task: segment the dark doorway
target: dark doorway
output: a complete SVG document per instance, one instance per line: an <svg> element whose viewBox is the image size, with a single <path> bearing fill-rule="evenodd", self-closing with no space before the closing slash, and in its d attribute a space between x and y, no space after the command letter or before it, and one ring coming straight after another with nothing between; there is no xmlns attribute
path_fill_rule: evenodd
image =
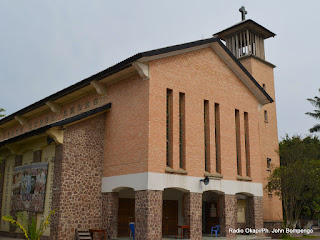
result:
<svg viewBox="0 0 320 240"><path fill-rule="evenodd" d="M216 192L208 191L203 193L202 212L202 232L205 234L210 234L211 232L211 228L219 224L220 211L219 210L219 196Z"/></svg>
<svg viewBox="0 0 320 240"><path fill-rule="evenodd" d="M135 201L134 199L126 198L120 198L119 201L118 220L118 235L121 236L128 236L130 235L129 224L130 222L134 222L135 220Z"/></svg>
<svg viewBox="0 0 320 240"><path fill-rule="evenodd" d="M163 235L175 235L178 227L178 201L176 200L164 200L163 203L163 218L162 229Z"/></svg>

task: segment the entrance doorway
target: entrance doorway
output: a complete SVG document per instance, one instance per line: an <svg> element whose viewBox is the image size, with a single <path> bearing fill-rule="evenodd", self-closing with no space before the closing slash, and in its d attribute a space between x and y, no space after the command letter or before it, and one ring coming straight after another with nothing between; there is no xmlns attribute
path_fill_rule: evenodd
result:
<svg viewBox="0 0 320 240"><path fill-rule="evenodd" d="M135 204L134 193L133 189L124 189L119 192L119 198L118 219L118 236L130 236L130 232L129 225L130 222L135 222Z"/></svg>
<svg viewBox="0 0 320 240"><path fill-rule="evenodd" d="M211 228L215 226L220 224L220 220L219 201L219 196L217 193L208 191L203 193L202 212L202 232L205 234L210 234L211 232Z"/></svg>
<svg viewBox="0 0 320 240"><path fill-rule="evenodd" d="M168 188L163 191L163 202L162 229L162 233L163 237L175 237L178 232L178 226L184 224L183 209L183 205L182 200L184 192L180 190L172 188Z"/></svg>
<svg viewBox="0 0 320 240"><path fill-rule="evenodd" d="M163 235L175 235L178 227L178 200L163 200L163 214L162 229Z"/></svg>

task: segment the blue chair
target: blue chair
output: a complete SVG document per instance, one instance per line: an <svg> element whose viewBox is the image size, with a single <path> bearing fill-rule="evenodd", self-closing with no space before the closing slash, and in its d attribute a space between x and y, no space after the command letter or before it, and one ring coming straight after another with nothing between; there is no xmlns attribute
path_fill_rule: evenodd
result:
<svg viewBox="0 0 320 240"><path fill-rule="evenodd" d="M213 233L214 232L216 237L218 237L219 227L221 226L217 225L211 228L211 238Z"/></svg>
<svg viewBox="0 0 320 240"><path fill-rule="evenodd" d="M135 238L135 223L134 222L130 222L129 224L130 232L130 240L131 240L131 238L132 236L134 240Z"/></svg>

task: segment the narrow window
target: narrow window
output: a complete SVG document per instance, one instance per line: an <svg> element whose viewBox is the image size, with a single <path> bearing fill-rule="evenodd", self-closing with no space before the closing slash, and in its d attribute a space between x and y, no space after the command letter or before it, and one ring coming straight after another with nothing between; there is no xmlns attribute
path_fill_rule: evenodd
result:
<svg viewBox="0 0 320 240"><path fill-rule="evenodd" d="M166 108L166 163L168 167L171 167L172 165L172 153L173 155L172 148L173 144L172 137L173 132L172 131L172 126L173 120L172 115L173 105L173 96L172 91L171 89L167 89Z"/></svg>
<svg viewBox="0 0 320 240"><path fill-rule="evenodd" d="M245 147L246 165L246 174L247 176L251 176L250 167L250 152L249 135L249 124L248 113L246 112L244 112L244 121L245 139Z"/></svg>
<svg viewBox="0 0 320 240"><path fill-rule="evenodd" d="M266 110L264 112L264 120L267 124L268 122L268 114Z"/></svg>
<svg viewBox="0 0 320 240"><path fill-rule="evenodd" d="M266 90L266 86L267 85L263 84L263 89Z"/></svg>
<svg viewBox="0 0 320 240"><path fill-rule="evenodd" d="M179 96L179 162L180 168L185 169L185 93L181 93L180 91Z"/></svg>
<svg viewBox="0 0 320 240"><path fill-rule="evenodd" d="M209 111L209 102L208 100L204 100L204 132L205 156L205 171L209 171L210 172L209 166L210 164L210 136Z"/></svg>
<svg viewBox="0 0 320 240"><path fill-rule="evenodd" d="M240 115L239 110L236 109L235 112L235 121L236 139L236 146L237 164L237 174L241 176L242 171L241 166L241 151L240 128Z"/></svg>
<svg viewBox="0 0 320 240"><path fill-rule="evenodd" d="M215 142L216 160L216 172L221 173L221 157L220 140L220 108L218 103L215 103Z"/></svg>
<svg viewBox="0 0 320 240"><path fill-rule="evenodd" d="M271 169L271 159L269 158L267 158L267 169Z"/></svg>

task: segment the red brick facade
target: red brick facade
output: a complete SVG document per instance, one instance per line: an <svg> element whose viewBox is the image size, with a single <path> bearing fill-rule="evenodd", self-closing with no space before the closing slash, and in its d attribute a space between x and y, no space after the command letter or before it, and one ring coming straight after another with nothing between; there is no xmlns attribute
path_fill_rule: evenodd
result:
<svg viewBox="0 0 320 240"><path fill-rule="evenodd" d="M280 163L275 151L278 145L275 102L263 106L252 90L248 88L239 75L217 52L212 45L196 49L189 49L182 53L151 59L146 62L148 69L148 78L143 80L140 71L129 65L118 77L108 76L101 80L101 87L106 89L106 95L100 96L91 85L85 86L86 90L71 97L64 103L59 103L61 113L53 114L46 111L28 119L30 131L44 125L71 117L75 120L56 128L56 136L47 130L37 136L41 138L49 136L55 140L54 178L52 193L52 209L58 209L52 220L50 236L46 239L57 240L74 240L76 229L102 228L106 229L108 239L118 237L119 207L119 198L123 189L130 188L134 190L135 208L135 240L153 240L162 239L163 191L169 188L183 192L181 199L174 199L179 205L178 217L179 224L190 225L190 238L194 240L202 239L202 219L203 191L214 191L217 195L220 231L219 235L234 239L237 235L229 231L229 228L243 227L262 228L264 220L276 221L281 220L281 201L275 196L269 196L262 192L269 173L266 169L266 158L271 158L275 166ZM274 98L273 68L269 64L251 57L241 59L242 63L261 85L266 84L268 93ZM172 91L172 105L170 109L172 124L169 129L172 140L170 166L167 166L167 90ZM238 223L238 197L240 193L245 197L248 208L245 217L245 222ZM181 170L181 108L180 97L182 93L184 97L184 154L184 162ZM107 112L101 112L90 115L91 111L107 103L112 103L112 109ZM144 173L161 174L163 180L155 181L141 177ZM33 147L33 162L40 162L42 152L38 146ZM204 100L207 104L208 118L208 130L204 131ZM5 137L0 138L6 140L18 132L19 126L15 126L12 132L8 129ZM22 165L22 159L20 153L12 151L16 156L16 166ZM204 186L203 176L211 176L210 185ZM15 143L22 152L26 150L20 140ZM269 123L265 121L263 114L265 110L269 112ZM106 185L119 184L116 188L109 189L103 185L104 181ZM175 181L163 183L173 176L179 177ZM82 119L77 119L83 112L88 115ZM208 156L205 156L205 145L208 146ZM10 233L1 233L1 235L13 234L13 227ZM205 158L209 167L205 170ZM0 194L4 190L1 182ZM216 156L222 160L217 163ZM4 163L0 169L3 174ZM210 136L205 140L205 133ZM214 124L219 121L219 127ZM219 135L219 140L214 139Z"/></svg>

